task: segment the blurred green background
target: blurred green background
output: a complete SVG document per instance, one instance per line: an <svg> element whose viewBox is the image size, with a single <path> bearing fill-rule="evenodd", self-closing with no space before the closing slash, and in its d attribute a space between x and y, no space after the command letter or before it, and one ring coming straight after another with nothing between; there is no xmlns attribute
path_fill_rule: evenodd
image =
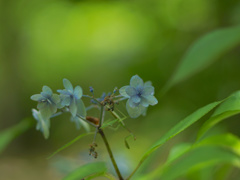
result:
<svg viewBox="0 0 240 180"><path fill-rule="evenodd" d="M100 96L103 91L107 92L112 91L114 87L121 87L128 84L131 76L137 74L145 81L151 80L155 88L156 96L159 101L158 105L148 109L148 116L135 119L127 119L126 124L137 136L137 141L129 140L130 151L124 145L124 138L129 133L120 127L117 132L109 129L106 133L121 170L125 176L135 167L144 151L171 127L194 110L208 103L224 98L233 92L240 89L240 59L240 47L235 49L220 57L218 61L198 74L172 88L163 98L160 91L173 73L184 54L194 41L206 33L221 27L227 27L240 24L240 1L232 0L225 1L209 0L90 0L61 0L57 1L31 0L0 0L0 118L0 131L12 126L19 122L26 117L31 117L31 109L36 107L36 102L30 101L30 96L40 92L43 85L48 85L55 91L62 88L62 78L68 78L74 86L79 85L83 88L85 94L89 94L89 86L93 86L96 95ZM40 132L33 128L13 141L0 156L0 178L5 180L18 179L30 180L35 179L61 179L68 172L82 164L97 161L108 161L111 168L110 161L100 138L97 138L99 158L96 160L88 155L89 144L93 141L92 135L84 138L49 160L45 159L57 149L83 132L84 130L76 130L74 123L69 121L69 115L52 119L50 139L45 140ZM149 165L149 169L165 160L170 147L181 142L190 142L194 140L197 130L204 120L202 120L172 140L154 155L155 161ZM235 116L226 121L219 124L216 131L231 131L239 136L239 116ZM124 108L125 104L121 103L118 108L126 114ZM238 177L239 173L234 171L231 178Z"/></svg>

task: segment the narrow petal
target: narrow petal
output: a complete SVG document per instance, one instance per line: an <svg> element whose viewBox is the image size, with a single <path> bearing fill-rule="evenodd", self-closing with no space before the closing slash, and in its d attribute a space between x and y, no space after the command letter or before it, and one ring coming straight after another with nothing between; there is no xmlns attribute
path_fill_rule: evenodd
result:
<svg viewBox="0 0 240 180"><path fill-rule="evenodd" d="M75 98L73 98L70 104L69 109L73 117L75 117L77 113L77 107Z"/></svg>
<svg viewBox="0 0 240 180"><path fill-rule="evenodd" d="M152 86L152 82L150 81L148 81L144 83L144 86Z"/></svg>
<svg viewBox="0 0 240 180"><path fill-rule="evenodd" d="M144 84L142 79L137 75L136 75L132 77L130 81L130 86L137 88L135 87L139 86L143 86Z"/></svg>
<svg viewBox="0 0 240 180"><path fill-rule="evenodd" d="M39 117L38 116L39 112L35 109L32 109L32 114L34 118L38 121L39 121Z"/></svg>
<svg viewBox="0 0 240 180"><path fill-rule="evenodd" d="M49 132L49 128L48 123L49 125L49 120L44 121L46 120L41 120L40 123L41 124L40 127L41 125L40 130L41 130L43 134L45 139L48 139L50 133Z"/></svg>
<svg viewBox="0 0 240 180"><path fill-rule="evenodd" d="M120 88L119 91L120 94L125 97L129 97L129 96L126 92L126 88L131 86L124 86Z"/></svg>
<svg viewBox="0 0 240 180"><path fill-rule="evenodd" d="M42 132L41 127L41 126L39 122L38 122L36 126L36 130L41 130Z"/></svg>
<svg viewBox="0 0 240 180"><path fill-rule="evenodd" d="M68 79L63 79L63 84L66 90L68 90L68 91L73 93L73 87L71 83Z"/></svg>
<svg viewBox="0 0 240 180"><path fill-rule="evenodd" d="M83 117L86 117L87 114L85 106L82 100L81 99L77 99L79 100L76 100L77 110L77 114L78 114Z"/></svg>
<svg viewBox="0 0 240 180"><path fill-rule="evenodd" d="M74 90L74 96L76 99L80 99L82 96L83 92L81 87L80 86L76 86Z"/></svg>
<svg viewBox="0 0 240 180"><path fill-rule="evenodd" d="M145 86L143 90L143 91L142 95L144 96L153 95L154 93L154 87L152 86Z"/></svg>
<svg viewBox="0 0 240 180"><path fill-rule="evenodd" d="M41 94L34 94L36 95L32 95L30 98L35 101L41 101L45 99Z"/></svg>
<svg viewBox="0 0 240 180"><path fill-rule="evenodd" d="M90 132L90 125L86 122L80 119L81 126L84 128L86 132Z"/></svg>
<svg viewBox="0 0 240 180"><path fill-rule="evenodd" d="M60 96L56 94L53 94L51 100L52 98L52 100L54 104L58 104L60 101Z"/></svg>
<svg viewBox="0 0 240 180"><path fill-rule="evenodd" d="M46 104L43 108L39 109L40 112L43 119L46 120L50 118L54 113L53 114L53 110L51 106L52 105Z"/></svg>
<svg viewBox="0 0 240 180"><path fill-rule="evenodd" d="M77 130L78 129L80 129L80 125L81 121L80 122L81 119L79 117L75 116L76 117L71 117L70 121L71 120L73 122L75 122Z"/></svg>
<svg viewBox="0 0 240 180"><path fill-rule="evenodd" d="M135 103L139 103L141 100L141 98L137 95L133 96L129 99Z"/></svg>
<svg viewBox="0 0 240 180"><path fill-rule="evenodd" d="M52 88L50 88L47 86L43 86L42 91L43 93L49 95L47 96L52 96L52 92L53 93L51 89Z"/></svg>
<svg viewBox="0 0 240 180"><path fill-rule="evenodd" d="M144 107L148 107L149 105L149 103L147 99L143 97L141 97L141 101L140 104Z"/></svg>
<svg viewBox="0 0 240 180"><path fill-rule="evenodd" d="M146 96L143 97L146 98L149 104L152 105L152 106L157 104L158 102L158 101L154 96L150 95Z"/></svg>
<svg viewBox="0 0 240 180"><path fill-rule="evenodd" d="M46 100L50 98L52 96L50 95L49 94L45 92L41 92L42 97Z"/></svg>
<svg viewBox="0 0 240 180"><path fill-rule="evenodd" d="M133 87L129 86L124 90L126 90L126 94L129 96L135 96L137 93L136 89Z"/></svg>
<svg viewBox="0 0 240 180"><path fill-rule="evenodd" d="M126 108L128 113L131 118L137 118L138 117L144 112L145 108L144 107L140 105L135 107L131 107L130 105L130 101L128 100L126 104Z"/></svg>

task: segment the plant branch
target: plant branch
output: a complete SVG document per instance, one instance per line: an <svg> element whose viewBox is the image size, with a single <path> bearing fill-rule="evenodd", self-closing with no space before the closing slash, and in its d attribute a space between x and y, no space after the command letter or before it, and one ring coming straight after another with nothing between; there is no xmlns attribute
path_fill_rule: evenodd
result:
<svg viewBox="0 0 240 180"><path fill-rule="evenodd" d="M83 97L86 97L94 100L95 101L100 105L101 105L101 102L97 100L97 99L92 96L87 95L83 95Z"/></svg>
<svg viewBox="0 0 240 180"><path fill-rule="evenodd" d="M99 126L97 126L91 122L87 120L78 114L76 116L80 118L82 120L86 122L92 126L96 128Z"/></svg>
<svg viewBox="0 0 240 180"><path fill-rule="evenodd" d="M119 180L124 180L120 172L116 162L115 160L111 149L105 135L102 129L98 129L98 131L102 138L106 147L111 160L115 170L118 176Z"/></svg>
<svg viewBox="0 0 240 180"><path fill-rule="evenodd" d="M118 177L119 177L119 180L123 180L123 178L120 172L116 162L115 160L111 149L105 135L102 129L101 128L102 124L104 120L105 112L104 106L102 104L101 107L100 120L99 122L98 131L102 138L106 147L112 163L116 172Z"/></svg>

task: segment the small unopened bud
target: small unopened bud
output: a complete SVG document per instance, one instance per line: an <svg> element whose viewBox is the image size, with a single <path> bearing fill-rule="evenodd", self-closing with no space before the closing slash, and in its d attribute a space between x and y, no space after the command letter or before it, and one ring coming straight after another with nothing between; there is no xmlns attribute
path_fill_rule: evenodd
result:
<svg viewBox="0 0 240 180"><path fill-rule="evenodd" d="M89 89L92 94L94 91L94 90L90 85Z"/></svg>
<svg viewBox="0 0 240 180"><path fill-rule="evenodd" d="M115 94L117 92L118 88L116 87L115 86L113 93Z"/></svg>

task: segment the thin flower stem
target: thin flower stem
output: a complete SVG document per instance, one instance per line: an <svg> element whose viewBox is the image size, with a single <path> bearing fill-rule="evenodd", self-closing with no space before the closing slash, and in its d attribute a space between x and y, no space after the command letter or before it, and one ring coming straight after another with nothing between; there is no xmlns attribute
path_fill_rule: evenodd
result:
<svg viewBox="0 0 240 180"><path fill-rule="evenodd" d="M98 127L101 127L102 126L102 122L104 118L104 106L101 106L100 112L100 116L99 125Z"/></svg>
<svg viewBox="0 0 240 180"><path fill-rule="evenodd" d="M83 95L83 97L86 97L92 99L101 105L102 105L100 101L99 101L95 98L92 96L87 95Z"/></svg>
<svg viewBox="0 0 240 180"><path fill-rule="evenodd" d="M116 162L115 160L111 149L105 135L102 129L99 129L98 131L102 138L106 147L111 160L115 170L118 176L119 180L124 180L120 172Z"/></svg>
<svg viewBox="0 0 240 180"><path fill-rule="evenodd" d="M96 128L94 136L93 143L94 144L96 140L96 136L98 132L98 128Z"/></svg>
<svg viewBox="0 0 240 180"><path fill-rule="evenodd" d="M101 136L107 149L107 151L110 157L112 163L119 179L120 180L124 180L122 176L115 160L111 149L104 133L102 129L101 128L102 125L104 120L105 112L104 105L103 107L102 103L92 96L87 95L83 95L83 97L85 97L95 100L100 106L101 107L100 112L100 116L99 125L97 126L94 124L86 120L80 116L77 117L79 117L83 120L87 122L93 126L97 128L98 132Z"/></svg>
<svg viewBox="0 0 240 180"><path fill-rule="evenodd" d="M82 120L86 122L92 126L96 128L99 126L97 126L84 118L78 114L76 116L80 118Z"/></svg>
<svg viewBox="0 0 240 180"><path fill-rule="evenodd" d="M100 107L97 105L91 105L87 107L86 106L86 111L88 111L94 108L99 109L100 111Z"/></svg>
<svg viewBox="0 0 240 180"><path fill-rule="evenodd" d="M53 118L58 116L62 114L64 112L58 112L54 114L49 118Z"/></svg>
<svg viewBox="0 0 240 180"><path fill-rule="evenodd" d="M104 106L102 105L101 104L101 109L100 120L98 128L98 131L102 138L106 147L112 163L117 174L119 178L119 180L123 180L123 178L120 172L116 162L115 160L111 149L105 135L102 129L101 128L102 124L104 120L105 112Z"/></svg>
<svg viewBox="0 0 240 180"><path fill-rule="evenodd" d="M121 125L131 134L133 134L131 135L135 138L133 139L136 140L136 137L133 133L125 124L118 115L115 111L111 111L111 114L120 121Z"/></svg>

